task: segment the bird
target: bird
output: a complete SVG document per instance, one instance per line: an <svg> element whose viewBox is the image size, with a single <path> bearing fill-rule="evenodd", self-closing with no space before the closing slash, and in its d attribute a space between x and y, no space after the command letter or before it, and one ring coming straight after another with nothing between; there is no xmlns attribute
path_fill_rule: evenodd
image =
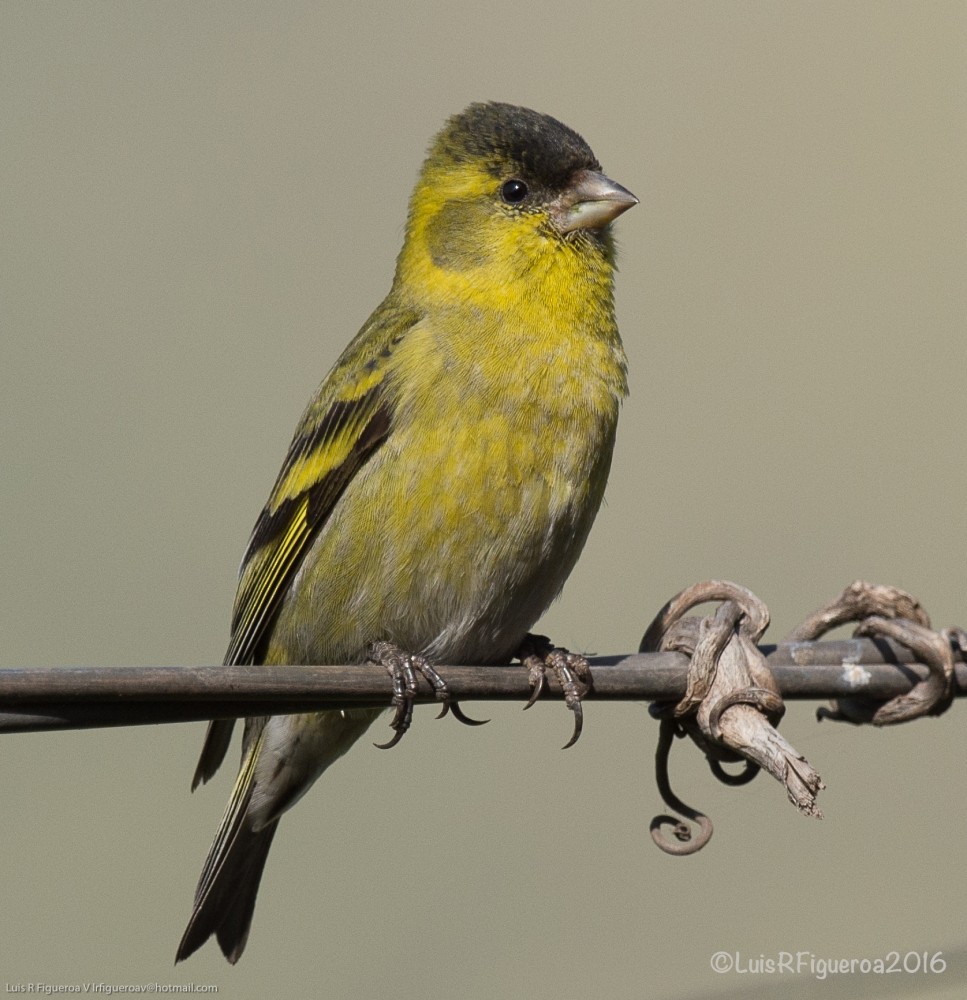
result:
<svg viewBox="0 0 967 1000"><path fill-rule="evenodd" d="M547 664L567 685L570 706L580 711L581 663L528 631L560 591L580 553L605 492L621 403L627 393L627 365L614 310L615 247L610 223L639 200L606 175L583 137L548 114L491 100L472 104L450 118L432 141L410 200L403 242L390 291L329 371L301 417L267 502L256 522L240 567L226 665L375 663L394 676L394 744L409 725L417 672L432 681L447 708L467 722L432 663L509 664L515 656L528 665L536 696ZM281 816L356 742L384 709L365 708L246 719L238 778L199 879L191 915L175 957L183 961L214 935L226 959L235 964L246 946L264 865ZM210 779L226 755L234 720L212 721L191 788Z"/></svg>

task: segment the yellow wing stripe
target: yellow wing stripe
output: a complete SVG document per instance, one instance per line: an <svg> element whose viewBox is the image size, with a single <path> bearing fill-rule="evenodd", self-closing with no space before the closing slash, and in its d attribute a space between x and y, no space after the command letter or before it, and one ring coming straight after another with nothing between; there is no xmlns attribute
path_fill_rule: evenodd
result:
<svg viewBox="0 0 967 1000"><path fill-rule="evenodd" d="M344 463L350 454L358 437L359 420L341 428L332 436L326 435L326 448L313 448L299 458L279 482L273 491L270 503L272 510L277 509L280 504L287 499L294 499L320 481L329 473ZM319 431L324 434L328 428L321 426Z"/></svg>
<svg viewBox="0 0 967 1000"><path fill-rule="evenodd" d="M243 567L232 626L232 638L226 658L227 663L247 663L257 656L259 643L269 629L280 602L315 532L325 521L343 490L361 465L389 432L390 411L377 397L371 396L351 402L342 399L332 404L319 422L302 430L293 441L275 489L254 530Z"/></svg>
<svg viewBox="0 0 967 1000"><path fill-rule="evenodd" d="M236 651L249 643L249 639L260 632L266 618L274 609L275 600L281 590L288 582L291 568L302 552L304 542L310 533L307 518L309 497L305 496L299 505L284 535L269 552L264 553L270 558L257 562L251 561L246 569L246 577L251 573L252 579L244 582L239 607L245 607L245 612L236 625L229 654L230 658Z"/></svg>
<svg viewBox="0 0 967 1000"><path fill-rule="evenodd" d="M252 599L258 605L264 604L270 591L279 578L283 569L290 560L293 550L306 533L307 523L308 496L305 496L294 515L293 519L284 535L277 545L268 564L260 569Z"/></svg>

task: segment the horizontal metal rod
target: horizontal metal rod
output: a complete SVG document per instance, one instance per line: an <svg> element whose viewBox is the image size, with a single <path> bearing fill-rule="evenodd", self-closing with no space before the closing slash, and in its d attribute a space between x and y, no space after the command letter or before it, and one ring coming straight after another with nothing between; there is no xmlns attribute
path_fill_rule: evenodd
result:
<svg viewBox="0 0 967 1000"><path fill-rule="evenodd" d="M342 666L67 667L0 670L0 733L168 723L389 705L392 692L390 678L380 667L367 664ZM785 700L810 700L861 696L881 701L905 693L928 672L906 650L886 640L850 639L762 646ZM594 684L588 700L675 701L684 694L688 659L677 652L590 657ZM521 666L437 666L455 700L526 700L530 692L527 673ZM967 694L967 664L957 663L955 695ZM417 702L435 701L431 687L420 677ZM560 698L558 683L548 676L548 694Z"/></svg>

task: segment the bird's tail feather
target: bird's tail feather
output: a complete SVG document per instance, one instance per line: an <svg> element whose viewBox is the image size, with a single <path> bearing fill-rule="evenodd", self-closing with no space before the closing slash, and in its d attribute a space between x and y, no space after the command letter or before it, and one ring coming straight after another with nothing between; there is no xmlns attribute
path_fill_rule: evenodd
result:
<svg viewBox="0 0 967 1000"><path fill-rule="evenodd" d="M209 723L203 747L192 782L192 791L196 790L199 784L207 782L216 772L224 759L230 743L235 723L234 718L225 720L214 720Z"/></svg>
<svg viewBox="0 0 967 1000"><path fill-rule="evenodd" d="M278 823L276 819L260 829L254 829L247 814L252 792L254 772L261 744L261 734L246 755L226 811L203 868L196 891L192 914L177 951L176 962L184 960L200 947L210 936L215 935L223 953L234 964L242 954L247 940L262 872Z"/></svg>

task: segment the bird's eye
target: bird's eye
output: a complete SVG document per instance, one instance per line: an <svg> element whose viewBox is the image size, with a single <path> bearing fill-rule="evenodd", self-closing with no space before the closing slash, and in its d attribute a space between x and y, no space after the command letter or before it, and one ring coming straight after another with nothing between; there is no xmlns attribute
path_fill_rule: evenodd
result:
<svg viewBox="0 0 967 1000"><path fill-rule="evenodd" d="M528 193L528 188L526 183L518 179L511 179L503 183L501 190L501 196L507 203L514 204L519 204L525 199Z"/></svg>

